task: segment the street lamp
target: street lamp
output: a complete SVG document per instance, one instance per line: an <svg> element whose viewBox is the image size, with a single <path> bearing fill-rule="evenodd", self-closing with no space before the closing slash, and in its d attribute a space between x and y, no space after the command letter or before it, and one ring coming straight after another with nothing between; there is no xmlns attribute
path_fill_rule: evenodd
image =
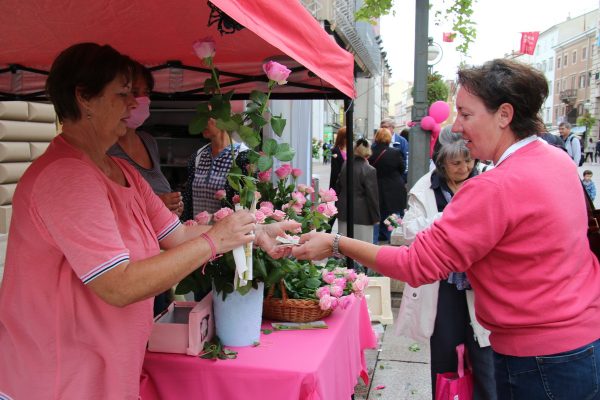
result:
<svg viewBox="0 0 600 400"><path fill-rule="evenodd" d="M435 65L441 61L443 54L442 47L438 43L434 42L432 37L428 37L428 45L427 62L430 75L432 72L434 64Z"/></svg>

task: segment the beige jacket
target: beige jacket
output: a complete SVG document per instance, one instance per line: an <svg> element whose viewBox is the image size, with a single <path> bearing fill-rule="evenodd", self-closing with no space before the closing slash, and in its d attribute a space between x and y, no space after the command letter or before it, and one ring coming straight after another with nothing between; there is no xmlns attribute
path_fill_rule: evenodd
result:
<svg viewBox="0 0 600 400"><path fill-rule="evenodd" d="M414 288L406 284L403 293L401 305L397 319L396 333L401 336L405 336L422 343L428 342L433 333L436 316L439 286L438 282ZM438 218L443 214L438 212L434 193L431 189L431 172L420 178L410 191L408 197L408 208L406 212L400 229L405 243L412 243L417 233L431 225ZM475 318L475 298L472 290L466 290L467 302L472 325L477 341L482 348L490 345L489 338L490 332L481 326Z"/></svg>

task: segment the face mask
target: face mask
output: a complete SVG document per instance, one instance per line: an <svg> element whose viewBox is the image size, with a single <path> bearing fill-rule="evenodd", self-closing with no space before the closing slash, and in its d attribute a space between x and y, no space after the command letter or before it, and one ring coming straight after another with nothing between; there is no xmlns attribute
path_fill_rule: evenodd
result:
<svg viewBox="0 0 600 400"><path fill-rule="evenodd" d="M137 97L135 98L138 104L138 106L130 111L130 116L126 120L126 126L132 129L136 129L143 124L150 114L149 107L150 101L149 97Z"/></svg>

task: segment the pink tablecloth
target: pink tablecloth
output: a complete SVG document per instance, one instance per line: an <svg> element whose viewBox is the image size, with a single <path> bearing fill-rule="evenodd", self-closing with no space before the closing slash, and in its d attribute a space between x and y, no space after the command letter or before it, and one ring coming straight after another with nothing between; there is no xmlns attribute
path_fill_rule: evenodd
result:
<svg viewBox="0 0 600 400"><path fill-rule="evenodd" d="M359 376L367 383L368 379L363 349L376 347L376 338L370 324L366 301L355 301L347 310L337 310L325 320L329 327L327 330L294 331L279 331L266 335L261 335L259 347L236 348L238 355L237 360L213 361L182 355L146 352L141 381L141 400L182 400L186 399L227 400L287 400L325 400L350 399ZM264 321L263 328L270 328L270 323Z"/></svg>

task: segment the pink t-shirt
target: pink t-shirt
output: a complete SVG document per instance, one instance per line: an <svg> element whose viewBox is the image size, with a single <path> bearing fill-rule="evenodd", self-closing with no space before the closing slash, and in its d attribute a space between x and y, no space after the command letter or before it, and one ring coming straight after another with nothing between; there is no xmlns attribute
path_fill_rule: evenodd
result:
<svg viewBox="0 0 600 400"><path fill-rule="evenodd" d="M483 326L491 331L490 342L495 351L506 355L521 356L547 355L572 350L600 338L600 265L590 249L587 237L587 217L582 188L575 165L564 151L537 140L516 151L495 168L467 181L445 209L443 217L418 235L410 247L383 247L378 252L376 262L382 273L416 286L446 278L451 271L466 271L476 295L476 318Z"/></svg>
<svg viewBox="0 0 600 400"><path fill-rule="evenodd" d="M85 285L107 271L126 261L143 259L159 253L159 241L179 226L178 218L167 209L140 175L124 161L115 158L125 175L129 187L123 187L108 179L85 155L58 136L43 155L28 169L18 184L13 200L13 212L9 235L3 282L0 291L0 393L16 399L138 399L139 379L146 344L152 324L152 298L121 308L107 304Z"/></svg>

